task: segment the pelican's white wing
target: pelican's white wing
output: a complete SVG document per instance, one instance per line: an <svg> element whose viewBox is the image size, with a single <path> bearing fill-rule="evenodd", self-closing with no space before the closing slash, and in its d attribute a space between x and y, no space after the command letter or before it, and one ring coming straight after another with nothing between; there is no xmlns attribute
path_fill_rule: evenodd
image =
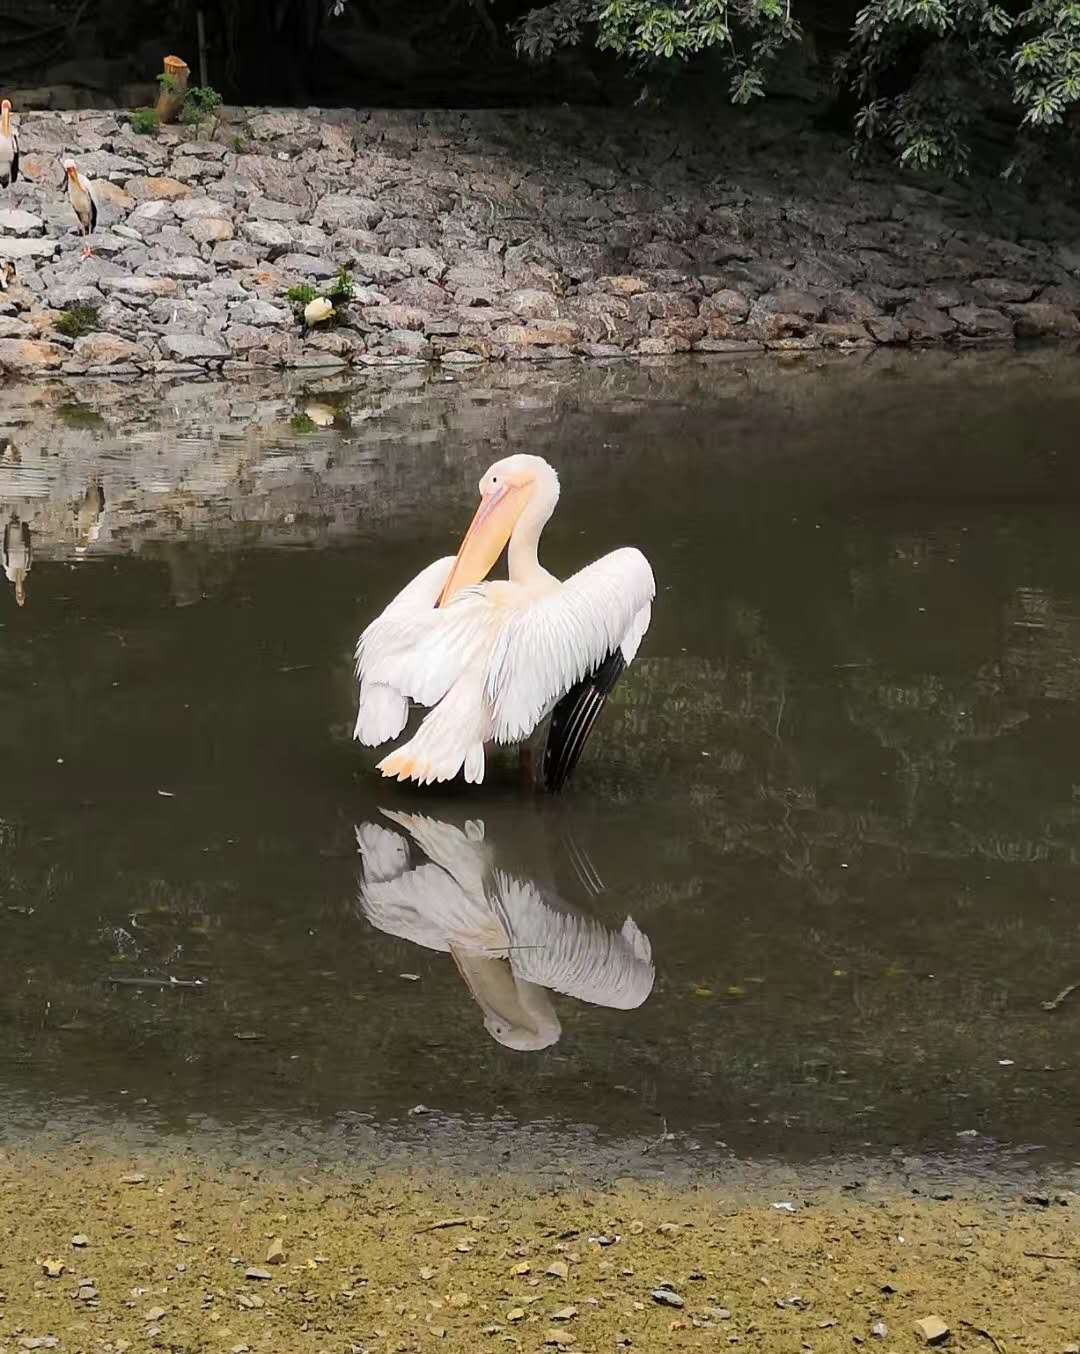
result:
<svg viewBox="0 0 1080 1354"><path fill-rule="evenodd" d="M655 977L650 943L630 917L616 933L594 920L576 913L557 910L544 901L536 886L496 870L495 902L509 938L507 956L518 979L597 1005L619 1009L632 1009L641 1005L651 993Z"/></svg>
<svg viewBox="0 0 1080 1354"><path fill-rule="evenodd" d="M620 648L627 664L634 658L649 623L656 585L650 565L640 550L622 547L576 573L556 589L510 615L496 639L486 679L486 695L492 710L493 737L499 742L516 742L528 736L557 700Z"/></svg>
<svg viewBox="0 0 1080 1354"><path fill-rule="evenodd" d="M453 556L435 561L414 578L363 631L356 646L356 672L360 687L354 738L369 746L375 746L399 735L408 720L408 699L420 699L415 663L410 661L418 638L434 623L436 603L454 562Z"/></svg>

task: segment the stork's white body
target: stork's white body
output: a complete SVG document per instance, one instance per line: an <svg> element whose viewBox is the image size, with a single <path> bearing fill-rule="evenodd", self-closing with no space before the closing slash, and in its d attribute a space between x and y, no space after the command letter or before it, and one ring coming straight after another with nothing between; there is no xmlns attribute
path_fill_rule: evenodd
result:
<svg viewBox="0 0 1080 1354"><path fill-rule="evenodd" d="M371 822L356 830L363 863L360 904L365 917L380 930L436 952L450 953L473 998L484 1013L484 1026L495 1040L519 1051L543 1049L558 1041L562 1027L548 994L551 990L602 1007L633 1010L647 999L656 980L650 942L629 916L617 932L573 911L553 906L531 881L516 878L495 867L482 822L469 822L464 830L425 816L383 811L408 837ZM419 846L427 862L413 866L410 846Z"/></svg>
<svg viewBox="0 0 1080 1354"><path fill-rule="evenodd" d="M18 137L11 120L11 103L5 99L0 104L0 187L6 188L18 180L20 159Z"/></svg>
<svg viewBox="0 0 1080 1354"><path fill-rule="evenodd" d="M94 197L91 183L76 167L73 161L69 159L63 162L67 179L67 189L69 200L79 224L81 234L86 237L90 236L96 227L98 214L97 204ZM90 247L88 242L86 250L89 254Z"/></svg>
<svg viewBox="0 0 1080 1354"><path fill-rule="evenodd" d="M649 624L655 584L649 561L635 548L618 549L561 582L539 564L536 545L560 495L557 475L542 458L520 455L496 463L481 482L482 504L457 557L437 560L420 573L361 634L356 653L360 692L354 738L372 747L399 736L407 723L410 700L432 709L413 738L378 763L383 775L425 784L453 779L462 771L469 783L484 780L486 743L510 744L525 741L562 697L615 653L627 664L633 659ZM481 582L509 537L508 581Z"/></svg>

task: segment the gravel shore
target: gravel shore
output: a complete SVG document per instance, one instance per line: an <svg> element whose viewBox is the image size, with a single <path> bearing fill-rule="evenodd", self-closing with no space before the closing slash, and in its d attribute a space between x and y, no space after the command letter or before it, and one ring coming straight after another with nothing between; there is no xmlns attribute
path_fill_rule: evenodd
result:
<svg viewBox="0 0 1080 1354"><path fill-rule="evenodd" d="M918 1197L890 1188L767 1200L698 1188L644 1185L621 1179L599 1188L552 1187L514 1177L453 1176L433 1170L331 1171L217 1167L183 1155L129 1160L68 1146L33 1158L15 1149L0 1155L0 1348L114 1352L152 1347L180 1351L406 1351L432 1349L666 1350L744 1346L769 1351L911 1350L939 1340L953 1350L1066 1352L1080 1336L1080 1278L1071 1193L1004 1202L989 1195Z"/></svg>

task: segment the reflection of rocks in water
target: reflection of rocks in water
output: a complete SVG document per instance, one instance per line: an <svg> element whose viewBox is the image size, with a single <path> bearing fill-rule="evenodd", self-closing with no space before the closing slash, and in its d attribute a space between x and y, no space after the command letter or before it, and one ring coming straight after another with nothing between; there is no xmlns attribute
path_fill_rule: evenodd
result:
<svg viewBox="0 0 1080 1354"><path fill-rule="evenodd" d="M562 1027L549 995L550 990L595 1005L625 1010L639 1007L651 993L655 976L650 943L629 916L617 932L572 910L533 881L512 876L496 866L494 849L481 822L468 822L461 828L424 816L383 811L407 836L376 823L364 823L355 833L362 859L360 906L364 916L379 930L452 957L466 986L483 1013L485 1027L494 1040L517 1051L545 1049L559 1040ZM427 859L414 865L416 852Z"/></svg>
<svg viewBox="0 0 1080 1354"><path fill-rule="evenodd" d="M144 552L147 557L161 560L168 567L170 591L175 605L180 608L194 605L218 593L233 575L236 565L235 557L225 551L214 551L190 542L153 542Z"/></svg>
<svg viewBox="0 0 1080 1354"><path fill-rule="evenodd" d="M8 580L13 586L16 602L19 607L25 606L26 596L26 578L32 567L33 551L31 531L26 523L13 516L4 529L2 550L4 571Z"/></svg>
<svg viewBox="0 0 1080 1354"><path fill-rule="evenodd" d="M0 439L0 464L15 466L21 462L21 454L18 448L12 439L5 437Z"/></svg>
<svg viewBox="0 0 1080 1354"><path fill-rule="evenodd" d="M1071 701L1080 699L1080 616L1074 599L1058 599L1048 590L1033 587L1017 589L1004 608L1004 647L1003 664L1007 681L1020 698Z"/></svg>

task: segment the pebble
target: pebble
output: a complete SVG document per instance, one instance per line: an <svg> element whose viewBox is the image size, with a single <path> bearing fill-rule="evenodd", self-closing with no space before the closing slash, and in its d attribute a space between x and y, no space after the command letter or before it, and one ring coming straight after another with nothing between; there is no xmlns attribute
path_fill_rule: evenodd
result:
<svg viewBox="0 0 1080 1354"><path fill-rule="evenodd" d="M877 1320L872 1325L870 1329L870 1333L872 1337L879 1340L883 1340L888 1337L889 1329L885 1320Z"/></svg>
<svg viewBox="0 0 1080 1354"><path fill-rule="evenodd" d="M931 1315L916 1321L914 1328L916 1333L927 1345L938 1345L943 1343L948 1339L950 1332L948 1326L937 1315Z"/></svg>
<svg viewBox="0 0 1080 1354"><path fill-rule="evenodd" d="M283 1265L287 1260L287 1253L281 1238L275 1238L269 1246L266 1258L266 1263L270 1265Z"/></svg>
<svg viewBox="0 0 1080 1354"><path fill-rule="evenodd" d="M268 1281L272 1279L272 1275L268 1270L257 1267L248 1267L245 1271L245 1278L254 1281Z"/></svg>
<svg viewBox="0 0 1080 1354"><path fill-rule="evenodd" d="M42 1263L42 1268L46 1276L51 1279L56 1279L62 1277L66 1270L66 1266L63 1261L56 1259L45 1259Z"/></svg>
<svg viewBox="0 0 1080 1354"><path fill-rule="evenodd" d="M80 1249L88 1247L90 1243L89 1238L85 1235L80 1233L71 1238L71 1245L76 1248Z"/></svg>
<svg viewBox="0 0 1080 1354"><path fill-rule="evenodd" d="M681 1309L685 1304L685 1300L675 1291L665 1288L659 1288L651 1291L650 1297L658 1304Z"/></svg>
<svg viewBox="0 0 1080 1354"><path fill-rule="evenodd" d="M565 1261L555 1261L546 1269L545 1274L549 1277L566 1280L569 1273L569 1268Z"/></svg>
<svg viewBox="0 0 1080 1354"><path fill-rule="evenodd" d="M569 1321L575 1318L578 1314L578 1309L573 1306L568 1306L551 1313L551 1319L555 1321Z"/></svg>

